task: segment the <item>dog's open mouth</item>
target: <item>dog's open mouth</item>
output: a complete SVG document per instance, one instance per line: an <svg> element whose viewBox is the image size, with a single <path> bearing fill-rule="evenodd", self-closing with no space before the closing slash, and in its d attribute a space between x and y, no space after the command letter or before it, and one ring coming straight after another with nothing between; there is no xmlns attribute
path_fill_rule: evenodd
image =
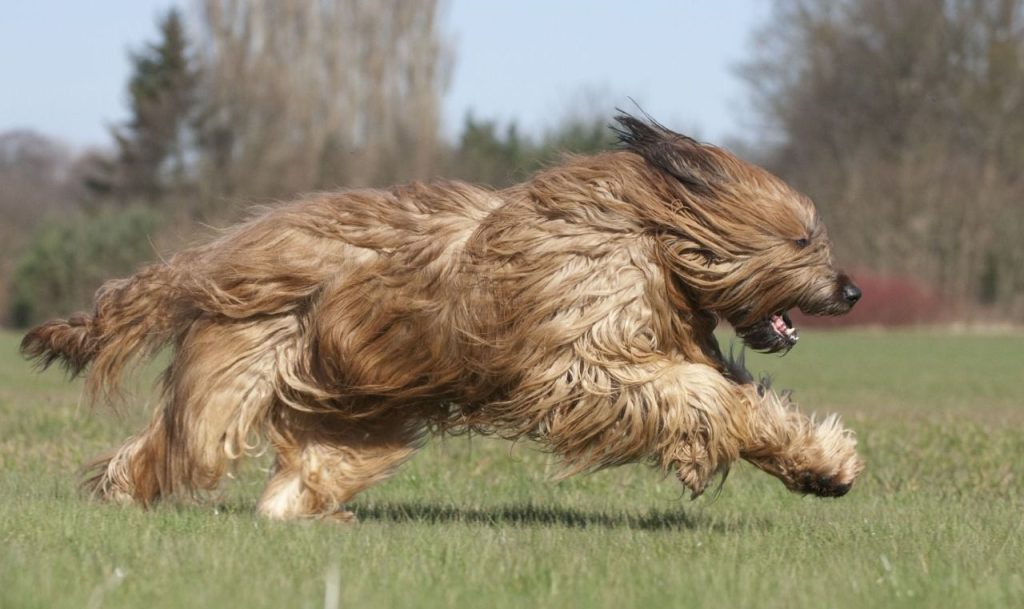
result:
<svg viewBox="0 0 1024 609"><path fill-rule="evenodd" d="M786 311L774 314L769 318L769 322L772 328L780 338L786 341L792 346L799 340L799 334Z"/></svg>
<svg viewBox="0 0 1024 609"><path fill-rule="evenodd" d="M799 340L799 335L790 318L787 311L780 311L749 327L736 329L737 333L750 348L767 353L784 353L791 349Z"/></svg>

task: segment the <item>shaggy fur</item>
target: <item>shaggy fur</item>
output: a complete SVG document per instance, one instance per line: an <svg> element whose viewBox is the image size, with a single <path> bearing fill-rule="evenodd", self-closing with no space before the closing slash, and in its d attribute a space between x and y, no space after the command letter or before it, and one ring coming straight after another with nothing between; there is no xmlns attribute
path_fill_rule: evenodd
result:
<svg viewBox="0 0 1024 609"><path fill-rule="evenodd" d="M454 181L322 194L267 211L208 243L100 288L93 314L46 322L27 333L21 350L44 365L59 361L74 375L88 370L87 388L94 396L111 394L127 365L170 344L174 354L163 379L163 404L144 431L95 464L86 485L99 498L145 505L172 495L189 496L215 488L233 461L269 441L278 459L258 508L267 518L352 517L339 507L360 491L394 473L430 432L461 431L534 438L565 461L567 474L631 462L649 462L675 474L695 496L740 457L782 480L789 489L829 496L843 495L862 468L851 436L833 416L817 424L723 356L712 333L719 319L727 320L753 349L783 353L797 341L785 312L795 307L812 314L843 314L860 293L833 265L829 240L811 202L765 171L658 125L623 114L618 119L622 150L572 159L501 192Z"/></svg>

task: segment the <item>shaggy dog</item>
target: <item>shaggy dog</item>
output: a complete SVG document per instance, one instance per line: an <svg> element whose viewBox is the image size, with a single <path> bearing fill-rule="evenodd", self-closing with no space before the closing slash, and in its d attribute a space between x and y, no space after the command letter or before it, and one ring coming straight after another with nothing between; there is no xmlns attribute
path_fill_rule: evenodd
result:
<svg viewBox="0 0 1024 609"><path fill-rule="evenodd" d="M506 190L496 191L454 181L322 194L264 212L209 244L184 251L129 278L107 282L97 293L94 313L43 323L24 337L22 353L46 366L58 360L75 376L89 368L87 386L93 396L112 394L126 366L171 344L174 352L163 379L164 401L145 430L96 463L86 486L99 498L145 505L172 495L191 496L216 487L233 461L269 441L277 460L257 510L268 518L353 517L340 507L363 489L390 476L431 432L465 431L535 439L563 459L568 474L642 460L672 473L696 495L740 457L778 478L791 490L832 497L845 494L862 468L852 436L832 416L817 424L722 355L712 330L724 318L751 349L785 353L798 339L786 312L795 307L809 314L844 314L861 293L833 264L828 237L812 203L764 170L644 119L617 117L620 150L568 160Z"/></svg>

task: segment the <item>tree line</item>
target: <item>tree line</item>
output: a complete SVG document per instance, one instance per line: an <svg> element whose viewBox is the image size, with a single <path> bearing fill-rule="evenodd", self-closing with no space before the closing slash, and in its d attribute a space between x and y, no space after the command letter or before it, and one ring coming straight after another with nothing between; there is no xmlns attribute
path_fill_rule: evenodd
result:
<svg viewBox="0 0 1024 609"><path fill-rule="evenodd" d="M313 190L380 185L444 176L505 187L566 152L593 152L613 145L607 126L611 114L570 116L545 135L528 137L516 126L467 116L454 142L440 134L440 111L455 53L443 29L437 1L196 0L188 23L176 9L159 16L156 38L132 52L127 91L129 119L111 129L113 148L74 154L54 140L24 130L0 134L0 324L23 325L88 305L91 292L107 277L129 273L141 262L195 240L195 226L230 223L251 203L283 200ZM739 70L749 89L755 125L736 146L813 197L827 220L840 256L864 270L917 280L968 316L1024 321L1024 180L1019 169L1024 161L1024 0L837 0L778 0Z"/></svg>

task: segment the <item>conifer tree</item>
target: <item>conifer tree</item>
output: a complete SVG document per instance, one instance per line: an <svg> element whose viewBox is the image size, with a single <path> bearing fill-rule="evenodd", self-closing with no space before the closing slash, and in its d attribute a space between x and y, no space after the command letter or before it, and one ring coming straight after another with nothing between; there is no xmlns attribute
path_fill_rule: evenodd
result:
<svg viewBox="0 0 1024 609"><path fill-rule="evenodd" d="M123 199L142 198L154 204L160 202L167 193L184 188L188 180L187 153L197 75L190 65L187 40L182 19L177 9L171 9L158 20L159 40L131 54L132 71L128 85L130 119L112 132L118 146L112 190Z"/></svg>

